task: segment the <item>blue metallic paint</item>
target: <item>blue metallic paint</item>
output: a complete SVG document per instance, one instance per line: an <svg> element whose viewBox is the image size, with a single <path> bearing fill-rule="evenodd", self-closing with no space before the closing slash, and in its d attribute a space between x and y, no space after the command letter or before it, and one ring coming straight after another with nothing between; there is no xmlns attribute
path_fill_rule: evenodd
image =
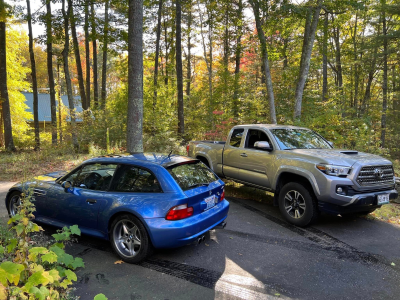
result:
<svg viewBox="0 0 400 300"><path fill-rule="evenodd" d="M145 153L119 157L101 157L88 160L82 164L99 163L112 163L133 165L147 169L157 177L163 192L159 193L136 193L92 191L76 187L66 192L56 180L63 173L57 172L47 174L39 180L27 183L23 186L18 184L11 188L6 199L6 203L11 192L16 190L22 191L29 186L34 186L47 191L46 196L39 197L37 204L41 203L35 214L37 221L59 227L78 224L81 229L82 233L109 240L110 221L118 214L130 213L136 216L146 227L153 245L157 248L170 248L177 247L187 244L224 221L227 216L229 208L229 202L225 200L216 204L216 206L204 212L201 202L211 194L215 194L219 199L224 187L223 181L218 180L206 186L198 187L184 192L174 180L165 167L173 164L182 163L194 160L180 156L168 156L157 154ZM172 207L186 203L194 208L194 213L191 217L177 221L169 221L164 218ZM93 205L85 201L94 198L97 202Z"/></svg>

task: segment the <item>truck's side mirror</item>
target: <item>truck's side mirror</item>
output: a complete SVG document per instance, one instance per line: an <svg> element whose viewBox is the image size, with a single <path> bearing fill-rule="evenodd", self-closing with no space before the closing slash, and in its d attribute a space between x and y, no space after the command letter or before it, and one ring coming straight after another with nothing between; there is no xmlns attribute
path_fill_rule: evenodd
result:
<svg viewBox="0 0 400 300"><path fill-rule="evenodd" d="M71 191L72 190L72 186L71 182L67 181L65 181L60 185L64 188L65 192Z"/></svg>
<svg viewBox="0 0 400 300"><path fill-rule="evenodd" d="M265 141L259 141L254 143L254 148L268 151L272 151L273 149L269 143Z"/></svg>

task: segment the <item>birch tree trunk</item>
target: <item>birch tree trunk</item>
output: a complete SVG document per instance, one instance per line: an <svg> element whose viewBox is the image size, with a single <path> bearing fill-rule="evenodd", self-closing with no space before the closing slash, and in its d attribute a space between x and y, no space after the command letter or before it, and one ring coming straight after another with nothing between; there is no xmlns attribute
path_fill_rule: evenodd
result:
<svg viewBox="0 0 400 300"><path fill-rule="evenodd" d="M271 78L269 62L268 55L266 40L265 34L262 25L260 15L260 8L258 0L249 0L254 12L255 18L258 37L261 45L262 59L266 85L269 102L270 114L270 122L273 124L277 124L275 108L274 94L273 89L272 78Z"/></svg>
<svg viewBox="0 0 400 300"><path fill-rule="evenodd" d="M300 119L301 116L302 100L305 84L308 76L310 64L312 50L314 42L316 29L318 24L321 8L321 4L322 0L317 0L317 6L311 10L308 14L306 24L302 54L300 66L300 70L297 84L295 94L295 100L294 119ZM309 20L312 15L312 21Z"/></svg>
<svg viewBox="0 0 400 300"><path fill-rule="evenodd" d="M143 152L143 139L142 135L143 127L143 26L143 0L129 0L128 25L128 108L127 131L127 151L130 153Z"/></svg>

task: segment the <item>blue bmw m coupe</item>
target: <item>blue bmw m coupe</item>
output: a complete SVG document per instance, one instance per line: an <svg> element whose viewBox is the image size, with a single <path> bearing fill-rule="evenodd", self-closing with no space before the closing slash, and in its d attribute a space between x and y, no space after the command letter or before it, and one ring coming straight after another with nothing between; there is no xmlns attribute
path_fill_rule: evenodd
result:
<svg viewBox="0 0 400 300"><path fill-rule="evenodd" d="M217 226L224 226L230 205L224 198L224 183L211 170L198 160L182 156L151 153L138 153L124 156L109 156L94 158L86 161L69 173L56 172L37 177L34 181L17 184L10 189L5 200L8 211L11 216L16 215L21 199L21 193L29 189L33 190L35 208L35 221L60 227L78 224L82 233L111 241L116 253L125 261L131 263L139 262L149 256L154 248L172 248L185 245L203 238L205 233Z"/></svg>

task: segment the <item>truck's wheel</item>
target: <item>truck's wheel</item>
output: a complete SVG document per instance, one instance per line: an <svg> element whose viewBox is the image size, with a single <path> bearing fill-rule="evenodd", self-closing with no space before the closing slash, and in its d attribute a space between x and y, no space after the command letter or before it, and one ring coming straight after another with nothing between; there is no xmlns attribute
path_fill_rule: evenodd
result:
<svg viewBox="0 0 400 300"><path fill-rule="evenodd" d="M316 220L318 216L318 212L317 205L316 201L311 193L302 185L298 183L290 182L285 185L281 190L279 194L279 207L282 214L287 221L297 226L304 227L310 224Z"/></svg>

